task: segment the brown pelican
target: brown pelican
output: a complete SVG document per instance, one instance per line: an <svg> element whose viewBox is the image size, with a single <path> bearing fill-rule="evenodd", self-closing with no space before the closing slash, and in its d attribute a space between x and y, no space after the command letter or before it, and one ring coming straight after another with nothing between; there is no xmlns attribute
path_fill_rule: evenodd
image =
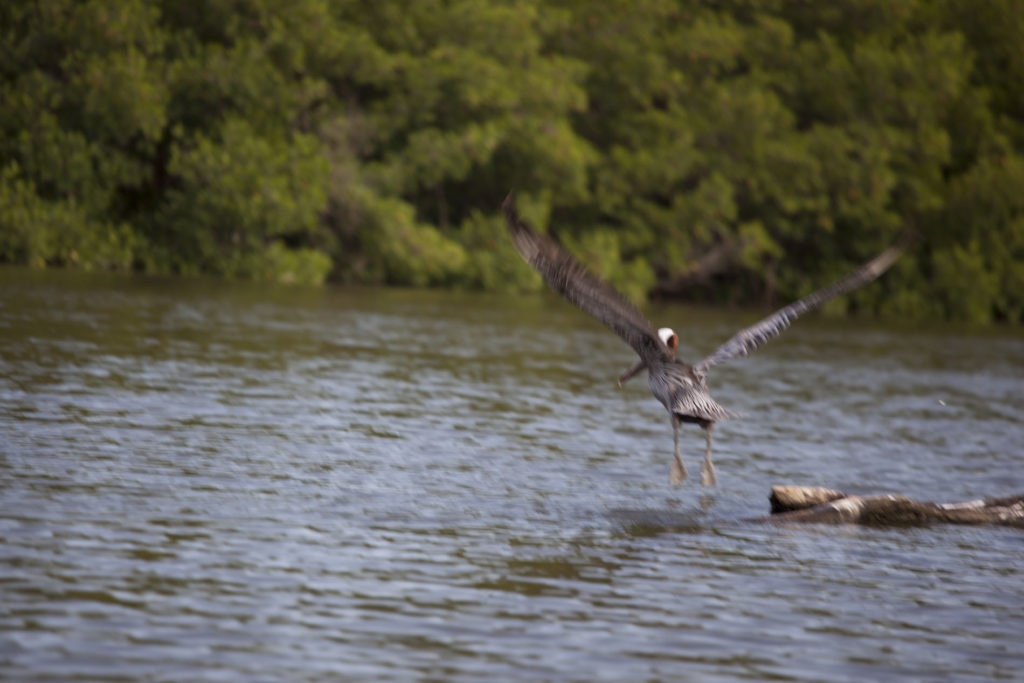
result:
<svg viewBox="0 0 1024 683"><path fill-rule="evenodd" d="M671 415L674 438L674 456L669 479L672 484L679 484L687 475L679 450L679 428L682 423L696 423L705 430L706 448L701 474L702 484L710 487L717 482L711 457L712 433L715 422L738 415L718 404L710 395L705 380L708 370L715 365L732 358L745 356L787 328L796 318L835 297L853 290L877 278L891 266L903 251L902 246L895 244L839 281L779 310L753 325L740 331L700 362L690 365L674 358L679 338L671 328L660 328L656 333L640 311L613 288L588 271L574 257L547 237L537 233L519 219L513 196L510 192L503 205L507 226L514 245L523 258L538 271L548 286L610 328L632 347L639 357L638 362L620 377L619 386L643 369L648 369L650 390Z"/></svg>

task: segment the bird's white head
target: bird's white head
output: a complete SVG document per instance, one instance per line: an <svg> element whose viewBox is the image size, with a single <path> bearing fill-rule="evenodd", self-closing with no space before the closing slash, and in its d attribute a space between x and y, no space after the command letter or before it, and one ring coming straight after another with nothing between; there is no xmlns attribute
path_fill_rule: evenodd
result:
<svg viewBox="0 0 1024 683"><path fill-rule="evenodd" d="M658 336L671 351L674 358L678 344L678 336L671 328L663 327L658 330Z"/></svg>

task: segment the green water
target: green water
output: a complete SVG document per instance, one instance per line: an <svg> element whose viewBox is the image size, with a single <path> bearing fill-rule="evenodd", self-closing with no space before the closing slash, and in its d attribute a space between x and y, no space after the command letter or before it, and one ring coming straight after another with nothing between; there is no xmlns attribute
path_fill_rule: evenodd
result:
<svg viewBox="0 0 1024 683"><path fill-rule="evenodd" d="M769 486L780 483L816 484L857 492L896 491L927 500L959 500L1024 492L1024 342L1017 331L897 327L812 317L748 359L715 369L708 382L719 402L745 415L716 429L717 490L702 490L695 476L676 489L667 484L672 441L669 418L640 380L617 392L613 380L631 363L630 350L602 327L557 298L372 290L282 288L213 282L0 269L0 678L11 680L258 680L360 679L525 680L763 679L1024 678L1024 534L986 527L889 530L823 527L777 529L743 521L766 513ZM680 331L684 357L699 358L759 314L662 307L648 311L656 323ZM704 434L688 426L682 448L691 472L698 472Z"/></svg>

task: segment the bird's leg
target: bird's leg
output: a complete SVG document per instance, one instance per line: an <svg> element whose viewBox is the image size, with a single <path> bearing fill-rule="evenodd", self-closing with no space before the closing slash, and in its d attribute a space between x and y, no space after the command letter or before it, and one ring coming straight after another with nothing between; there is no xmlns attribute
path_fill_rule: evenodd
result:
<svg viewBox="0 0 1024 683"><path fill-rule="evenodd" d="M706 440L706 450L704 459L701 470L701 482L703 486L715 486L717 482L715 471L712 461L711 455L712 443L712 434L714 423L710 422L705 426Z"/></svg>
<svg viewBox="0 0 1024 683"><path fill-rule="evenodd" d="M682 460L679 448L679 435L680 421L673 413L672 418L672 422L674 437L674 459L671 467L669 480L671 485L679 485L687 476L686 468Z"/></svg>
<svg viewBox="0 0 1024 683"><path fill-rule="evenodd" d="M625 383L639 372L647 367L647 363L642 359L640 359L628 370L621 375L617 383L618 388L622 388Z"/></svg>

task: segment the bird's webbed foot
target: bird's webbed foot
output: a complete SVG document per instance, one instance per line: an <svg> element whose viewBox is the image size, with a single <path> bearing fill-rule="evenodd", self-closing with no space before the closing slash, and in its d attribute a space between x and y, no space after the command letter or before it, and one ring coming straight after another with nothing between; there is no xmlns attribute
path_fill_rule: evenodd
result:
<svg viewBox="0 0 1024 683"><path fill-rule="evenodd" d="M706 487L717 486L717 480L714 466L710 458L706 458L702 463L701 474L701 484Z"/></svg>
<svg viewBox="0 0 1024 683"><path fill-rule="evenodd" d="M670 485L679 485L688 475L684 464L679 454L675 454L672 463L669 478Z"/></svg>

